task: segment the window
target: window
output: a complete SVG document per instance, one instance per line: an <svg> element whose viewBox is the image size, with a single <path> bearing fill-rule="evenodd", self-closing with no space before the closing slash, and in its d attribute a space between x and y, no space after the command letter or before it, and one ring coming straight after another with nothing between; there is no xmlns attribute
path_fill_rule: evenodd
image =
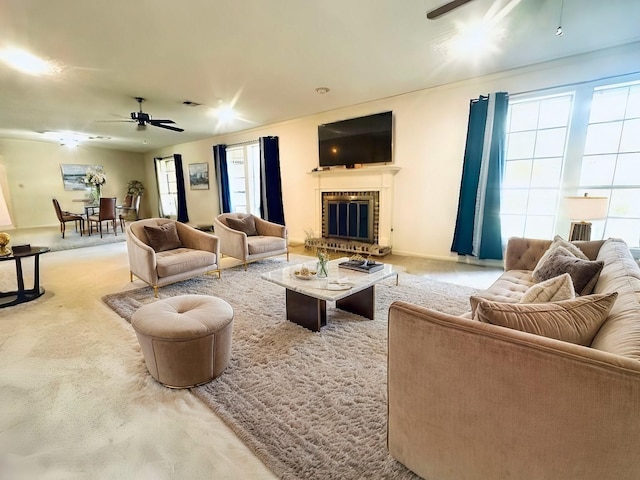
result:
<svg viewBox="0 0 640 480"><path fill-rule="evenodd" d="M156 167L158 188L160 197L160 204L159 202L160 214L163 217L177 217L177 184L174 157L169 158L156 158Z"/></svg>
<svg viewBox="0 0 640 480"><path fill-rule="evenodd" d="M505 171L503 182L501 215L504 241L511 236L523 236L537 238L550 238L556 233L567 237L570 220L564 216L562 198L587 193L591 196L605 196L609 198L609 213L606 219L593 221L592 238L621 237L632 247L637 247L640 242L640 133L640 81L611 85L585 84L546 96L511 98L508 114Z"/></svg>
<svg viewBox="0 0 640 480"><path fill-rule="evenodd" d="M503 182L501 216L503 237L518 236L549 238L553 236L555 226L570 117L573 98L572 94L540 98L510 103L507 121L507 146L504 177Z"/></svg>
<svg viewBox="0 0 640 480"><path fill-rule="evenodd" d="M250 213L260 217L260 151L258 142L253 142L246 145L227 147L227 161L231 206L231 211L241 213Z"/></svg>
<svg viewBox="0 0 640 480"><path fill-rule="evenodd" d="M597 237L621 237L631 246L638 246L640 231L640 83L627 84L596 88L593 95L580 174L580 190L609 198L609 210L607 219L592 223Z"/></svg>

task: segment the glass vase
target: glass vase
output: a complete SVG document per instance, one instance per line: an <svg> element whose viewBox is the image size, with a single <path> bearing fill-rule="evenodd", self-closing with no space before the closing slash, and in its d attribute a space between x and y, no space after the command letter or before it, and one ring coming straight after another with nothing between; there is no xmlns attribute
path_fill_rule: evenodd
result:
<svg viewBox="0 0 640 480"><path fill-rule="evenodd" d="M319 278L327 278L328 276L327 265L327 261L318 261L316 269L317 270L316 277Z"/></svg>

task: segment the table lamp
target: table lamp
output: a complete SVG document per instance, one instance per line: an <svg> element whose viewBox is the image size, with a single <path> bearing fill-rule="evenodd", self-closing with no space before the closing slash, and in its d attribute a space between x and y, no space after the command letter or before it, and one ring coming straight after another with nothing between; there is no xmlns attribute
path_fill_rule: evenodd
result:
<svg viewBox="0 0 640 480"><path fill-rule="evenodd" d="M589 241L591 237L591 220L606 218L608 211L608 197L589 197L587 193L583 196L569 197L565 197L565 204L568 217L572 220L569 237L569 241L584 240Z"/></svg>

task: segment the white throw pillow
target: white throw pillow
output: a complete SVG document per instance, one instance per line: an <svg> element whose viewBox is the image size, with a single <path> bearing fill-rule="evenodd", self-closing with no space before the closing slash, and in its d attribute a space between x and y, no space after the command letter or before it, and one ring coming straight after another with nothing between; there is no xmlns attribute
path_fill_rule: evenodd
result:
<svg viewBox="0 0 640 480"><path fill-rule="evenodd" d="M569 272L564 274L554 277L531 286L523 295L519 303L536 303L551 302L574 299L575 293L573 282Z"/></svg>

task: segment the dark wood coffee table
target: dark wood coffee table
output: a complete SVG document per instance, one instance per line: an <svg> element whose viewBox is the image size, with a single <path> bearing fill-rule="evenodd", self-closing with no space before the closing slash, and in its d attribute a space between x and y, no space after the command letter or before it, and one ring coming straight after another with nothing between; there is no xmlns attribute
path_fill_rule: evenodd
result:
<svg viewBox="0 0 640 480"><path fill-rule="evenodd" d="M375 284L387 278L395 276L397 285L398 274L405 269L389 264L384 264L383 269L373 273L362 273L340 268L338 264L349 259L347 257L329 261L328 278L320 278L314 277L307 280L296 278L294 272L299 271L303 264L314 271L317 265L315 260L299 265L287 267L260 275L264 279L286 288L286 312L288 320L314 331L318 331L327 323L326 310L326 301L334 301L337 308L357 314L369 319L374 319L375 303Z"/></svg>

